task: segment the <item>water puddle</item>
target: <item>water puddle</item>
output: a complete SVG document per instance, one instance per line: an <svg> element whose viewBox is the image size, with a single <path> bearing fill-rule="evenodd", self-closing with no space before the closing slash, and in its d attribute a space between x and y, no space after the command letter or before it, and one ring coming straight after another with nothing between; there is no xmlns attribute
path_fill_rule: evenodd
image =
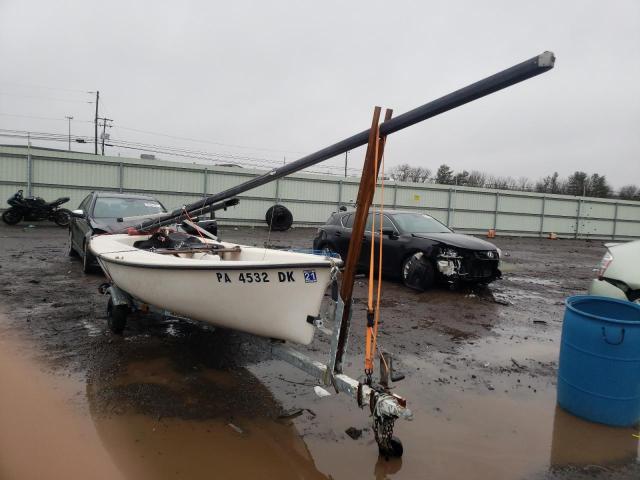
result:
<svg viewBox="0 0 640 480"><path fill-rule="evenodd" d="M367 409L359 410L354 400L342 394L319 399L313 392L313 379L278 360L263 361L248 367L220 367L188 357L199 347L186 341L189 335L170 336L169 342L147 337L127 354L117 350L131 343L114 341L102 361L85 379L71 379L44 373L27 355L31 348L4 334L0 339L0 426L0 478L32 478L67 479L102 478L169 479L180 478L375 479L456 478L520 479L533 475L553 475L568 468L596 465L615 473L620 466L638 465L638 440L633 429L608 427L583 421L555 407L555 389L547 386L534 394L527 388L508 389L520 374L505 376L483 364L512 366L512 359L523 365L557 359L557 344L543 345L540 340L510 344L505 339L486 337L447 355L434 351L425 356L398 352L399 364L407 368L407 379L394 385L395 392L406 397L415 415L413 422L397 421L395 433L404 442L404 458L388 461L378 457ZM351 426L362 430L362 437L353 440L344 431ZM356 377L361 358L355 355L348 371ZM484 388L484 371L497 386L493 391ZM213 345L205 342L200 347L206 351ZM206 335L200 332L198 342Z"/></svg>
<svg viewBox="0 0 640 480"><path fill-rule="evenodd" d="M524 363L528 361L542 361L546 362L558 360L559 352L559 342L551 341L531 336L523 339L523 337L511 339L497 338L484 338L476 342L472 345L468 345L460 352L462 356L467 356L473 359L479 363L488 363L505 365L514 364L513 360Z"/></svg>
<svg viewBox="0 0 640 480"><path fill-rule="evenodd" d="M510 275L506 279L515 283L523 283L541 286L554 287L560 287L560 281L549 279L545 279L533 277L516 276Z"/></svg>
<svg viewBox="0 0 640 480"><path fill-rule="evenodd" d="M55 376L44 373L41 366L37 364L26 355L24 347L18 345L16 339L3 332L0 342L0 379L2 383L0 394L0 477L4 479L80 479L84 478L101 479L118 479L123 477L103 448L91 421L77 404L78 393L82 393L83 383L66 377Z"/></svg>
<svg viewBox="0 0 640 480"><path fill-rule="evenodd" d="M101 335L103 332L102 328L101 328L87 320L82 320L82 324L83 328L87 331L89 336L91 337L95 337Z"/></svg>

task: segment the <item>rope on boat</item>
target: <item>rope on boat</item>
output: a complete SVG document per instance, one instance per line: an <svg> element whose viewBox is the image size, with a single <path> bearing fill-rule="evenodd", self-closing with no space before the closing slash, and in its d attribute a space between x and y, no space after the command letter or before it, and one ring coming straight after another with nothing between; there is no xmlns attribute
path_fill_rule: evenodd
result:
<svg viewBox="0 0 640 480"><path fill-rule="evenodd" d="M364 370L368 385L371 385L374 366L374 358L377 347L377 337L380 314L380 306L382 279L383 237L384 189L384 154L382 154L380 165L380 170L382 174L380 182L380 189L381 197L378 211L373 207L372 216L371 233L372 237L370 253L369 280L367 306L367 322L365 344L365 366ZM379 217L379 247L377 288L374 296L374 285L376 233L376 217ZM380 141L379 134L379 125L374 148L374 186L378 181L378 166L377 161ZM381 353L380 356L384 362L384 358Z"/></svg>
<svg viewBox="0 0 640 480"><path fill-rule="evenodd" d="M190 222L193 222L192 218L190 217L189 213L186 208L187 207L183 205L182 209ZM205 240L203 234L199 231L201 230L195 229L202 240Z"/></svg>

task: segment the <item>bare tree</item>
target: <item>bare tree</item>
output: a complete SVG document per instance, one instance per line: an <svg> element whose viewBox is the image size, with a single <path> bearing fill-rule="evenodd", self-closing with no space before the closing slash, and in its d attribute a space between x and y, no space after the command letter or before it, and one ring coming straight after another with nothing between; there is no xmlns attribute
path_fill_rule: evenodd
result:
<svg viewBox="0 0 640 480"><path fill-rule="evenodd" d="M626 185L621 188L619 192L619 198L629 200L640 200L640 189L635 185Z"/></svg>
<svg viewBox="0 0 640 480"><path fill-rule="evenodd" d="M517 189L517 181L512 177L506 176L508 177L498 176L489 176L486 187L497 189L512 190Z"/></svg>
<svg viewBox="0 0 640 480"><path fill-rule="evenodd" d="M535 191L541 193L545 193L560 194L564 190L566 182L565 180L559 178L558 172L554 172L554 174L543 178L538 181L535 186Z"/></svg>
<svg viewBox="0 0 640 480"><path fill-rule="evenodd" d="M467 185L473 187L484 187L487 182L487 175L484 173L477 170L472 170L469 174L467 180Z"/></svg>
<svg viewBox="0 0 640 480"><path fill-rule="evenodd" d="M393 167L390 171L390 177L394 180L403 182L412 181L408 179L410 179L412 167L408 163L404 163Z"/></svg>
<svg viewBox="0 0 640 480"><path fill-rule="evenodd" d="M406 163L405 163L392 168L390 172L390 178L396 181L419 183L426 183L431 177L431 170L423 167L414 167Z"/></svg>
<svg viewBox="0 0 640 480"><path fill-rule="evenodd" d="M409 181L416 183L424 183L428 181L431 177L431 170L427 168L419 167L412 167L410 173Z"/></svg>
<svg viewBox="0 0 640 480"><path fill-rule="evenodd" d="M522 176L517 179L517 188L522 191L529 191L533 189L533 184L529 178L524 176Z"/></svg>

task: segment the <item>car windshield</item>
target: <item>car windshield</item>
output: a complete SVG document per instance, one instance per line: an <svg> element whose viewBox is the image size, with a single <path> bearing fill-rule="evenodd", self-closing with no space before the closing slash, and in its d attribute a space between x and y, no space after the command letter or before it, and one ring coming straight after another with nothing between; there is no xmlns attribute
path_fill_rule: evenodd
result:
<svg viewBox="0 0 640 480"><path fill-rule="evenodd" d="M451 230L433 218L426 214L408 213L398 213L393 216L393 218L402 230L407 233L451 233Z"/></svg>
<svg viewBox="0 0 640 480"><path fill-rule="evenodd" d="M92 216L95 218L114 218L140 216L165 212L164 208L160 203L155 200L136 198L108 197L97 197Z"/></svg>

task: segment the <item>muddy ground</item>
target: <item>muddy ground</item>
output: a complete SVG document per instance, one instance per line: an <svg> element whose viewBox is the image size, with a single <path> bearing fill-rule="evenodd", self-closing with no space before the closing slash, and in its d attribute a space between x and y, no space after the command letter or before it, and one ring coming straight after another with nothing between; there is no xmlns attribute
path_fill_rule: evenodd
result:
<svg viewBox="0 0 640 480"><path fill-rule="evenodd" d="M638 441L632 429L615 429L583 422L556 408L555 390L563 301L568 295L584 293L604 251L602 242L497 237L494 243L504 251L504 278L485 288L451 291L443 287L419 294L392 282L384 282L380 345L395 356L396 365L407 377L394 388L408 399L416 419L396 424L396 433L405 444L404 458L390 461L378 458L368 416L344 395L317 398L312 380L281 361L272 358L263 341L235 332L216 330L200 323L147 315L131 319L123 337L112 336L106 329L106 300L97 291L104 279L100 273L83 275L79 261L66 255L67 230L39 223L32 228L0 226L0 348L3 352L0 386L0 478L40 478L43 470L50 479L82 475L57 463L35 444L48 436L58 449L75 430L61 426L49 432L40 427L50 419L76 415L83 447L97 454L93 469L104 477L139 478L488 478L500 479L593 478L639 478ZM355 291L356 301L346 374L361 375L367 279L359 277ZM268 237L265 229L220 227L223 240L262 246ZM272 233L269 241L276 246L310 247L315 229L296 229L283 233ZM323 361L328 340L319 335L306 352ZM54 393L70 411L59 414L44 392ZM344 432L351 426L363 432L355 441ZM33 378L44 378L30 386Z"/></svg>

